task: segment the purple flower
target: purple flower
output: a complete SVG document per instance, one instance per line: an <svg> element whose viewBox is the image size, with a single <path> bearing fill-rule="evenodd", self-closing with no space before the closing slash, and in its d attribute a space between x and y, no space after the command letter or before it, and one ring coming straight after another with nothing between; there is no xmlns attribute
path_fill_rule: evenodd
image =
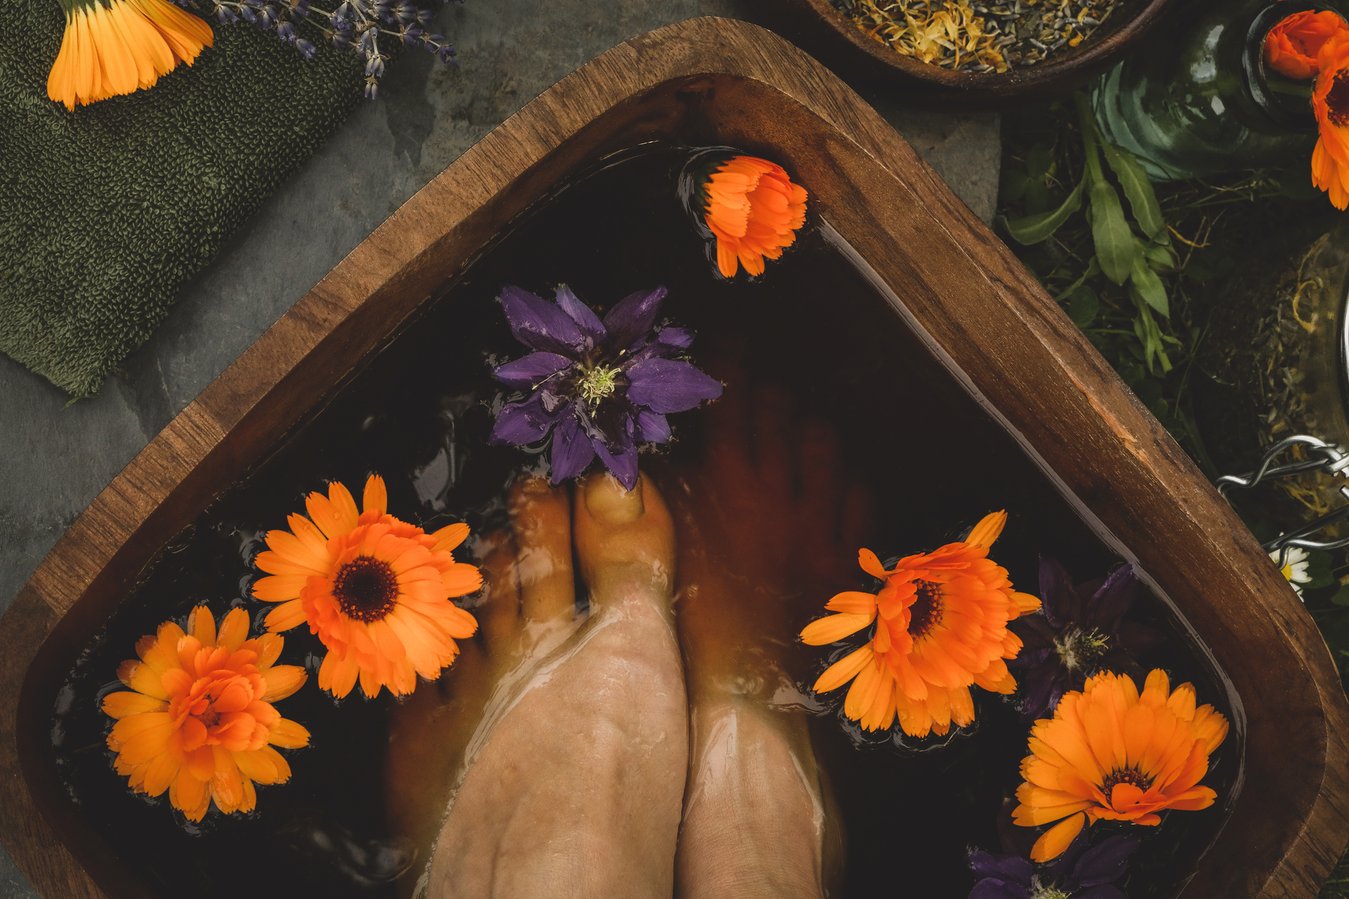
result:
<svg viewBox="0 0 1349 899"><path fill-rule="evenodd" d="M968 863L978 879L967 899L1128 899L1116 883L1126 873L1128 859L1140 845L1136 839L1116 835L1108 836L1092 845L1090 831L1085 831L1052 863L1038 865L1019 854L995 855L983 850L971 850Z"/></svg>
<svg viewBox="0 0 1349 899"><path fill-rule="evenodd" d="M615 304L602 320L565 285L560 285L553 303L515 286L504 287L499 298L514 337L534 352L497 367L493 375L503 384L529 393L502 407L491 435L492 442L521 446L539 443L551 433L551 481L556 484L582 474L596 458L628 489L636 485L638 444L662 444L672 437L667 414L685 411L721 396L723 385L681 357L694 340L691 332L679 327L656 326L666 288L634 293Z"/></svg>
<svg viewBox="0 0 1349 899"><path fill-rule="evenodd" d="M1131 656L1156 644L1157 635L1151 630L1125 618L1141 587L1130 565L1119 565L1104 579L1075 585L1066 569L1058 561L1042 557L1040 564L1041 614L1025 616L1008 625L1023 641L1023 649L1008 666L1027 671L1019 680L1023 691L1022 712L1029 718L1047 717L1065 692L1082 688L1087 677L1100 670L1132 671L1136 666Z"/></svg>

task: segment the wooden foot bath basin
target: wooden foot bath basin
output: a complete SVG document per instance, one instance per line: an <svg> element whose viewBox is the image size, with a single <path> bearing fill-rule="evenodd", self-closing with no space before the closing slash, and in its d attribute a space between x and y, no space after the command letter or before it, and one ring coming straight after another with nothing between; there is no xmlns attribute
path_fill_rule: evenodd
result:
<svg viewBox="0 0 1349 899"><path fill-rule="evenodd" d="M1135 866L1129 896L1312 896L1349 841L1348 710L1333 663L1309 615L1239 520L1032 277L870 108L818 64L776 36L744 23L699 18L627 42L569 76L481 141L376 230L164 430L81 515L0 620L1 841L47 897L258 894L407 895L426 861L385 818L381 793L397 702L298 694L281 711L305 720L314 742L290 756L294 780L259 790L257 813L185 823L165 800L133 795L113 769L100 705L140 635L204 602L217 614L243 607L259 628L264 610L249 594L262 538L311 490L383 471L391 503L429 525L462 520L487 533L505 516L499 494L522 467L520 452L485 440L500 401L489 375L509 349L496 294L508 282L538 291L565 282L598 304L661 283L669 288L668 315L698 332L698 359L733 395L741 377L839 436L832 470L860 482L873 502L864 539L884 557L932 547L989 511L1006 507L1010 517L997 551L1021 590L1033 590L1039 552L1102 574L1119 559L1134 563L1150 595L1140 606L1179 651L1162 663L1232 722L1207 771L1218 800L1204 810L1173 812L1139 852L1164 861ZM973 881L964 861L968 847L996 849L998 809L1016 784L1027 731L1010 699L979 698L979 726L932 744L862 735L824 694L806 702L820 766L831 772L848 839L840 896L892 894L919 863L918 896L966 896ZM730 147L777 161L810 192L810 216L796 246L751 284L718 278L674 190L691 148ZM698 418L663 456L643 455L643 467L670 495L682 464L722 437ZM784 649L802 698L831 655L796 643ZM782 606L793 634L822 613L826 592ZM300 629L286 634L287 646L307 646ZM316 658L289 658L317 675Z"/></svg>

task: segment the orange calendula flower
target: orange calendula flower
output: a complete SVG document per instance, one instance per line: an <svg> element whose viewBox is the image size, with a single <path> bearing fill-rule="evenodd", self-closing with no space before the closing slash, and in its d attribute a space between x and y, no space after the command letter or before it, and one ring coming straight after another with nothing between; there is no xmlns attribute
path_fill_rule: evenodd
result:
<svg viewBox="0 0 1349 899"><path fill-rule="evenodd" d="M1330 38L1322 48L1318 57L1319 71L1312 95L1312 104L1318 127L1319 136L1312 155L1312 179L1315 186L1327 192L1331 202L1338 210L1349 208L1349 34Z"/></svg>
<svg viewBox="0 0 1349 899"><path fill-rule="evenodd" d="M1141 696L1132 678L1106 671L1088 679L1082 691L1063 695L1052 718L1035 722L1028 741L1031 754L1020 764L1024 782L1015 793L1019 803L1012 816L1015 823L1028 828L1058 822L1035 841L1030 857L1039 863L1058 857L1087 825L1101 819L1157 826L1165 809L1198 810L1210 807L1216 799L1215 790L1198 784L1208 770L1209 756L1227 735L1228 721L1209 704L1196 708L1196 691L1188 682L1171 691L1168 676L1160 668L1149 673Z"/></svg>
<svg viewBox="0 0 1349 899"><path fill-rule="evenodd" d="M704 221L715 237L718 270L726 278L734 277L741 265L752 276L763 274L766 259L778 259L785 248L792 245L805 220L807 193L801 185L794 184L781 166L757 157L740 155L729 158L712 170L701 188L705 198Z"/></svg>
<svg viewBox="0 0 1349 899"><path fill-rule="evenodd" d="M255 598L280 604L266 616L267 629L277 633L306 622L327 649L318 674L319 686L340 698L349 694L358 679L365 695L374 698L386 687L397 696L413 692L419 675L433 680L457 658L458 640L470 637L478 626L473 616L449 600L475 592L483 583L478 567L456 561L452 551L466 539L470 530L463 524L450 525L430 534L387 513L386 487L381 477L372 474L366 484L360 512L350 492L340 482L330 484L327 496L315 491L306 498L307 515L289 515L289 530L272 530L265 536L269 549L259 554L256 567L271 574L252 585Z"/></svg>
<svg viewBox="0 0 1349 899"><path fill-rule="evenodd" d="M186 631L173 620L162 624L155 635L143 637L136 645L137 658L121 664L117 676L131 691L114 692L103 698L103 711L116 720L106 743L116 754L115 770L128 778L132 789L156 797L168 791L171 804L192 821L200 821L212 803L224 813L252 811L256 805L255 784L279 784L288 780L292 771L276 748L300 748L308 744L309 732L296 722L282 718L272 704L295 693L307 679L302 666L276 665L284 638L270 633L249 640L249 616L240 608L226 613L219 626L208 609L200 605L188 615Z"/></svg>
<svg viewBox="0 0 1349 899"><path fill-rule="evenodd" d="M207 22L166 0L61 0L66 13L66 32L48 79L48 96L70 109L155 85L157 79L183 63L191 65L205 47L213 46L213 33Z"/></svg>
<svg viewBox="0 0 1349 899"><path fill-rule="evenodd" d="M886 570L872 550L859 550L861 569L885 582L879 593L845 592L834 596L825 607L835 613L810 623L800 634L805 643L817 646L836 642L875 624L868 642L828 668L813 685L816 692L829 692L851 682L843 712L868 730L888 729L897 719L904 733L917 737L948 733L951 723L964 727L975 720L970 686L1010 695L1017 686L1004 661L1017 657L1023 642L1007 628L1007 622L1041 607L1038 598L1014 590L1007 571L986 556L1006 523L1006 512L995 512L982 519L964 540L900 559L893 569Z"/></svg>
<svg viewBox="0 0 1349 899"><path fill-rule="evenodd" d="M1319 69L1317 55L1328 40L1349 30L1344 18L1335 12L1327 10L1319 11L1305 10L1293 14L1281 20L1268 32L1263 45L1266 64L1275 71L1291 79L1306 80L1315 77Z"/></svg>

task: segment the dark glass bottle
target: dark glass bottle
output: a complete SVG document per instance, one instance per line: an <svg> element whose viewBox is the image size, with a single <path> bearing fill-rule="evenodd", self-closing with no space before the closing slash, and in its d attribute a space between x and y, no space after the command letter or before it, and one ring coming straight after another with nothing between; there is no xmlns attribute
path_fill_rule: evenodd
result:
<svg viewBox="0 0 1349 899"><path fill-rule="evenodd" d="M1166 180L1208 176L1251 169L1308 166L1315 139L1315 122L1309 102L1311 82L1294 82L1268 70L1263 60L1263 42L1270 29L1282 19L1301 10L1330 10L1343 15L1349 0L1322 3L1315 0L1246 0L1212 3L1197 18L1172 26L1169 46L1165 31L1096 82L1092 96L1093 110L1105 138L1136 153L1155 178Z"/></svg>

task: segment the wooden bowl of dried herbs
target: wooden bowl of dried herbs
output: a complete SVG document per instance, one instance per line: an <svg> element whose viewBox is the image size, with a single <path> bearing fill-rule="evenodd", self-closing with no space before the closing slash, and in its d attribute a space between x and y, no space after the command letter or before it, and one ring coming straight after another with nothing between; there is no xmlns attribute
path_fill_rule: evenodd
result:
<svg viewBox="0 0 1349 899"><path fill-rule="evenodd" d="M812 49L837 68L862 76L894 78L916 89L920 99L969 107L989 106L1065 93L1110 65L1159 18L1173 0L798 0L802 14L818 32L819 46Z"/></svg>

